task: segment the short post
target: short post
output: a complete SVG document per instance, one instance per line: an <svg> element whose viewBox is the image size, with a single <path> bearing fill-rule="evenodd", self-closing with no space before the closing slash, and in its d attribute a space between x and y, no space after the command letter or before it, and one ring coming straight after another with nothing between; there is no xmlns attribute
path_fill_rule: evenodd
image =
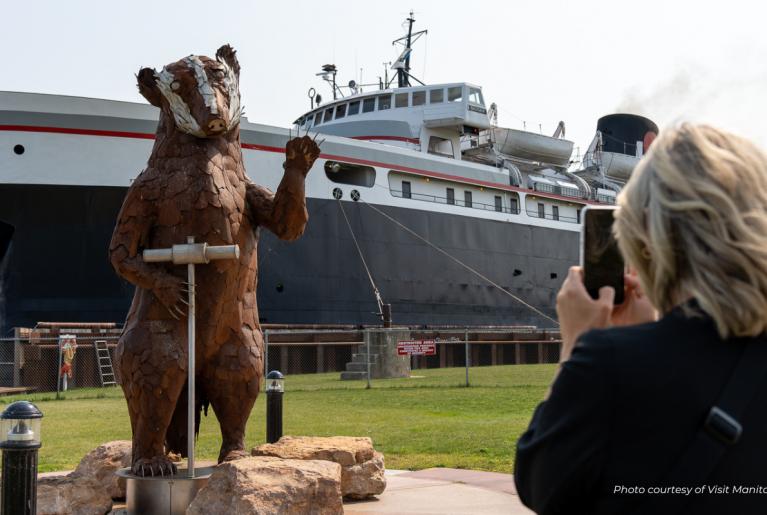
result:
<svg viewBox="0 0 767 515"><path fill-rule="evenodd" d="M59 337L58 344L58 357L57 380L57 384L56 399L58 400L60 397L60 393L62 378L61 379L62 356L62 341Z"/></svg>
<svg viewBox="0 0 767 515"><path fill-rule="evenodd" d="M9 405L0 415L0 450L2 450L2 465L0 515L35 515L37 506L37 487L38 451L41 446L40 440L42 412L32 403L25 401L18 401Z"/></svg>
<svg viewBox="0 0 767 515"><path fill-rule="evenodd" d="M466 376L466 386L469 387L469 352L468 333L468 329L466 329L465 332L465 348Z"/></svg>
<svg viewBox="0 0 767 515"><path fill-rule="evenodd" d="M265 332L264 335L264 375L266 376L268 372L268 342L269 336L268 332Z"/></svg>
<svg viewBox="0 0 767 515"><path fill-rule="evenodd" d="M371 377L370 362L371 357L370 354L370 333L368 329L365 333L366 354L367 372L367 389L370 389L370 375Z"/></svg>
<svg viewBox="0 0 767 515"><path fill-rule="evenodd" d="M266 387L267 403L266 421L267 429L266 441L269 445L278 442L283 434L283 405L284 383L284 376L278 371L272 371L266 377L267 389Z"/></svg>
<svg viewBox="0 0 767 515"><path fill-rule="evenodd" d="M186 244L178 244L169 249L146 249L143 253L143 261L148 262L166 262L171 261L176 265L187 265L189 293L188 334L188 353L187 358L188 380L188 411L187 415L188 455L188 467L187 474L189 478L193 478L195 471L195 441L194 437L195 421L195 373L196 369L195 358L195 297L196 289L194 264L206 264L215 259L239 259L240 251L238 245L208 247L207 243L194 244L194 237L189 236Z"/></svg>

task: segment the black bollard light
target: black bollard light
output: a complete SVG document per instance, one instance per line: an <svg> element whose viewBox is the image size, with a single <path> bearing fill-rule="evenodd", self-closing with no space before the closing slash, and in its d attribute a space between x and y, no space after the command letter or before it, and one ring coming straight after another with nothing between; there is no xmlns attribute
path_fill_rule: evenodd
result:
<svg viewBox="0 0 767 515"><path fill-rule="evenodd" d="M41 446L40 440L42 412L32 403L25 401L11 403L0 415L0 450L2 450L2 469L0 497L0 515L35 515L37 506L37 488L38 450Z"/></svg>
<svg viewBox="0 0 767 515"><path fill-rule="evenodd" d="M267 434L266 440L268 444L276 443L282 437L283 431L283 410L284 376L278 371L272 371L266 377L267 410L266 414Z"/></svg>

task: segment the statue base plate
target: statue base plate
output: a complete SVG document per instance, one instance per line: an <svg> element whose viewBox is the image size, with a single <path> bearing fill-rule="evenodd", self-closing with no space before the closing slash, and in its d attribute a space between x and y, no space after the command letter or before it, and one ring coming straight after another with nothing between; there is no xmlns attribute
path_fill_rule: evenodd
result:
<svg viewBox="0 0 767 515"><path fill-rule="evenodd" d="M213 471L213 467L206 462L195 467L195 477L187 477L187 467L185 462L176 464L178 468L179 474L174 476L146 477L140 477L133 474L129 468L120 469L115 473L120 477L126 478L127 482L125 511L127 515L183 515Z"/></svg>

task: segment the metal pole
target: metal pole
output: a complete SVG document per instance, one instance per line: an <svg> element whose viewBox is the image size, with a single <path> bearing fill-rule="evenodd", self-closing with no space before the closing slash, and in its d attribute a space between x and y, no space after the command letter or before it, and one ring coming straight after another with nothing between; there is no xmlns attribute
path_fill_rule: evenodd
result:
<svg viewBox="0 0 767 515"><path fill-rule="evenodd" d="M195 452L195 415L196 411L195 406L195 353L195 268L193 263L188 263L189 302L188 325L188 422L187 426L188 444L188 477L193 478L195 470L194 454ZM188 237L188 244L194 244L194 237Z"/></svg>
<svg viewBox="0 0 767 515"><path fill-rule="evenodd" d="M268 332L264 333L264 366L264 376L265 378L268 373Z"/></svg>
<svg viewBox="0 0 767 515"><path fill-rule="evenodd" d="M466 329L465 332L465 346L466 368L466 386L469 387L469 352L468 333L468 329Z"/></svg>
<svg viewBox="0 0 767 515"><path fill-rule="evenodd" d="M61 343L61 339L59 336L58 357L58 368L57 373L59 376L57 379L57 386L56 399L58 400L60 396L61 378L61 364L62 360Z"/></svg>
<svg viewBox="0 0 767 515"><path fill-rule="evenodd" d="M367 354L366 358L367 366L367 389L370 389L370 358L371 360L370 351L370 335L369 330L365 332L366 354Z"/></svg>

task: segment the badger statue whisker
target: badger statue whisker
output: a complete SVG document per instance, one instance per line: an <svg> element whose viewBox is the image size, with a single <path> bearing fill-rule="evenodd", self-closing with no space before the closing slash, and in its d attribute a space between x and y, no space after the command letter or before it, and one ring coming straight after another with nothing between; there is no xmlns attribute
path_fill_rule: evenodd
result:
<svg viewBox="0 0 767 515"><path fill-rule="evenodd" d="M308 219L305 195L305 177L320 153L318 145L306 135L287 141L285 173L276 193L253 183L244 171L238 124L242 115L239 88L240 67L233 49L228 44L217 50L215 59L194 55L165 66L160 73L145 67L136 74L140 93L161 111L154 146L146 168L131 185L117 219L109 252L114 271L138 287L116 350L116 363L129 411L133 437L132 468L135 475L178 474L167 453L187 454L187 426L186 381L188 372L187 335L186 313L181 308L187 286L186 267L163 263L143 262L142 250L168 248L191 237L212 246L237 244L242 251L238 260L221 260L199 269L196 281L197 306L196 351L196 433L199 429L201 412L212 406L220 425L223 441L218 460L222 462L249 456L244 442L245 426L260 389L264 367L264 349L256 303L258 230L263 226L285 241L293 241L302 235Z"/></svg>

